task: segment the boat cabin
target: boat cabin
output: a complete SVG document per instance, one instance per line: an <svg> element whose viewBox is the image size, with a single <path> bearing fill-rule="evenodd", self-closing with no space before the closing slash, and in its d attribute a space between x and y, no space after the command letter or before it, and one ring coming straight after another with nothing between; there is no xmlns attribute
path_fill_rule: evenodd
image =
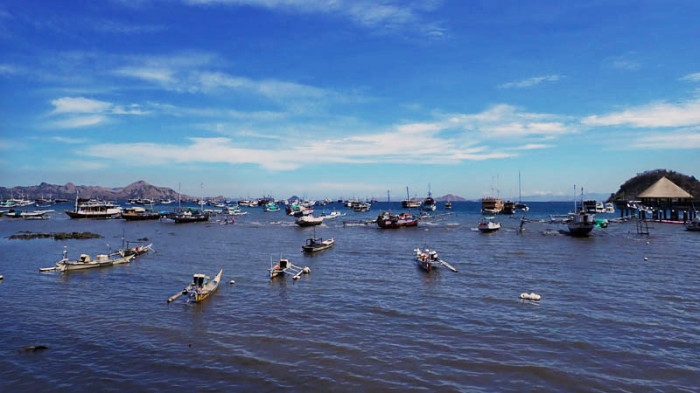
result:
<svg viewBox="0 0 700 393"><path fill-rule="evenodd" d="M280 259L279 266L280 269L287 269L290 265L288 260L286 259Z"/></svg>
<svg viewBox="0 0 700 393"><path fill-rule="evenodd" d="M85 254L81 254L79 261L80 262L91 262L89 255Z"/></svg>
<svg viewBox="0 0 700 393"><path fill-rule="evenodd" d="M205 281L205 277L206 278L204 274L194 274L193 277L193 285L196 287L203 287Z"/></svg>
<svg viewBox="0 0 700 393"><path fill-rule="evenodd" d="M318 244L322 243L322 238L309 238L307 239L306 240L306 246L314 246Z"/></svg>

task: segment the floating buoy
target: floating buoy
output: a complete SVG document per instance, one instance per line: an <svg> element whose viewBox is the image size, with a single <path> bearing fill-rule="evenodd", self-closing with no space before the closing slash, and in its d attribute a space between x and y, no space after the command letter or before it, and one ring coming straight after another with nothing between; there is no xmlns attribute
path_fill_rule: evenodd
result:
<svg viewBox="0 0 700 393"><path fill-rule="evenodd" d="M0 276L0 280L3 280L4 278L1 274Z"/></svg>
<svg viewBox="0 0 700 393"><path fill-rule="evenodd" d="M533 300L538 301L542 298L541 297L540 295L533 292L531 293L522 293L520 296L521 299L526 300Z"/></svg>
<svg viewBox="0 0 700 393"><path fill-rule="evenodd" d="M230 283L230 285L234 285L235 284L235 280L231 280Z"/></svg>
<svg viewBox="0 0 700 393"><path fill-rule="evenodd" d="M310 269L309 267L306 267L303 269L303 273L308 274L310 273Z"/></svg>
<svg viewBox="0 0 700 393"><path fill-rule="evenodd" d="M644 261L648 261L648 257L644 257Z"/></svg>

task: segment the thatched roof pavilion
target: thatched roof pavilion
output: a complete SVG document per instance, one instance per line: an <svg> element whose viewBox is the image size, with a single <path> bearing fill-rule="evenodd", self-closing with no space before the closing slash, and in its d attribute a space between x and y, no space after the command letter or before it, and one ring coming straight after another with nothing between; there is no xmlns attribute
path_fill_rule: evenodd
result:
<svg viewBox="0 0 700 393"><path fill-rule="evenodd" d="M658 200L663 199L674 199L678 200L683 199L692 199L692 195L678 186L666 177L663 177L640 194L637 197L643 200L649 200L654 199Z"/></svg>

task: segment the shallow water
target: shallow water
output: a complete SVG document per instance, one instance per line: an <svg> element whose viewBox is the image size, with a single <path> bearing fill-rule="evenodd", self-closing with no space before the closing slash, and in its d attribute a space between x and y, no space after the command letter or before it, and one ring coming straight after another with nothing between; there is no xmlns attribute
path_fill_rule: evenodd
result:
<svg viewBox="0 0 700 393"><path fill-rule="evenodd" d="M0 220L0 300L0 384L8 391L208 391L563 391L695 391L700 377L700 301L699 236L678 225L653 224L650 237L636 235L634 223L613 224L587 238L572 238L560 233L561 225L530 223L519 233L519 219L502 217L502 230L484 235L475 229L479 216L477 203L454 203L454 214L443 221L423 223L417 228L381 230L374 225L343 226L343 220L373 219L387 204L378 203L367 213L350 213L316 228L316 235L337 240L334 248L309 257L299 249L314 228L297 228L289 216L252 209L230 226L214 222L176 225L169 221L142 222L71 220L58 211L50 221ZM149 238L157 252L143 256L128 265L64 274L38 272L38 268L52 266L66 244L70 258L85 252L93 256L120 245L123 231L128 239ZM186 286L194 272L213 275L221 268L225 269L220 289L202 304L186 304L183 298L168 306L166 299ZM429 246L460 271L456 274L445 269L427 274L415 266L412 249ZM8 240L8 236L22 231L43 232L91 231L103 235L103 239L55 241L50 239ZM270 260L281 256L312 271L299 280L267 278ZM534 202L529 217L540 218L568 212L572 204ZM520 293L533 291L543 296L540 302L520 301ZM50 348L40 352L20 352L21 347L42 344Z"/></svg>

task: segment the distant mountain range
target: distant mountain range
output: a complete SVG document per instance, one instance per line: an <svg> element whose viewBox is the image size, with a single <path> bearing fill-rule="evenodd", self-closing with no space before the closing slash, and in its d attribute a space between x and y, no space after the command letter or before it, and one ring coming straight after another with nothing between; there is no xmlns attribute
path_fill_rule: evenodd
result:
<svg viewBox="0 0 700 393"><path fill-rule="evenodd" d="M168 199L177 200L178 196L178 192L166 187L158 187L141 180L124 187L113 188L109 188L97 186L77 186L72 183L68 183L64 185L58 185L48 184L44 182L36 186L29 186L25 187L19 186L10 188L0 187L0 194L3 199L24 197L31 200L39 198L50 198L54 199L59 198L73 200L78 194L80 198L91 198L103 200L126 200L134 198L161 199ZM186 195L182 195L182 199L194 199Z"/></svg>
<svg viewBox="0 0 700 393"><path fill-rule="evenodd" d="M124 187L110 188L98 186L77 186L72 183L61 185L48 184L44 182L35 186L19 186L10 188L0 187L0 198L5 199L22 197L33 200L39 198L60 198L74 200L78 192L81 198L92 198L104 200L126 200L134 198L144 198L156 200L161 199L177 200L179 194L170 188L155 186L141 180ZM563 195L545 194L534 196L523 196L523 201L528 202L573 201L573 195ZM450 201L455 202L468 201L463 197L452 194L447 194L434 198L437 202ZM600 201L606 201L612 194L596 193L584 194L584 199L594 199ZM186 195L182 195L181 200L190 200L199 198ZM222 196L213 197L207 197L207 199L221 200L226 199ZM416 200L421 201L425 198L416 198ZM473 201L480 201L480 199L473 199Z"/></svg>

